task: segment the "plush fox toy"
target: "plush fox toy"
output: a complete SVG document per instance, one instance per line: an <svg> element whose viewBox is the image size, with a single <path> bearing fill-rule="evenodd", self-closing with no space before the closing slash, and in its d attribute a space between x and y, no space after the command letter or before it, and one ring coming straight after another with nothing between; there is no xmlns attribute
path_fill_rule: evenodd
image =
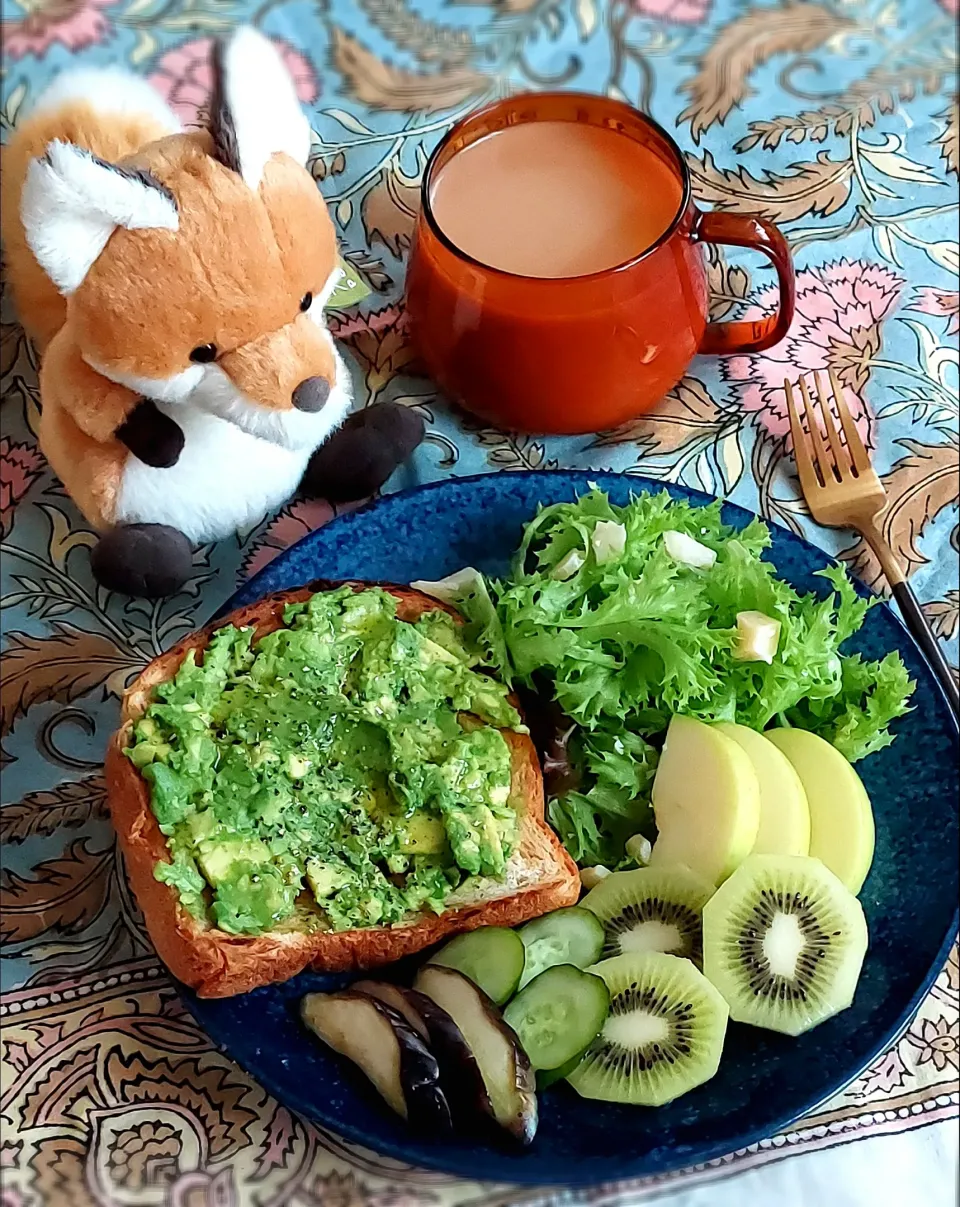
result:
<svg viewBox="0 0 960 1207"><path fill-rule="evenodd" d="M351 396L349 375L324 324L323 309L338 276L337 237L306 163L312 135L282 61L269 41L246 27L216 50L209 130L184 132L158 94L142 80L114 70L72 72L57 79L5 148L2 213L7 273L22 322L42 350L40 446L85 517L103 534L93 554L94 574L106 587L151 597L175 592L190 575L193 545L220 538L256 522L302 487L309 494L335 500L363 497L377 489L423 438L422 421L400 406L375 406L346 419Z"/></svg>

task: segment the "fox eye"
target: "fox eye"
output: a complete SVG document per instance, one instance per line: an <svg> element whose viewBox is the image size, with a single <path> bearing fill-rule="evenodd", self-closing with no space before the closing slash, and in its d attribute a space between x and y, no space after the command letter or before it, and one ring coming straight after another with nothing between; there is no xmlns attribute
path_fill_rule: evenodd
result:
<svg viewBox="0 0 960 1207"><path fill-rule="evenodd" d="M313 292L307 292L300 301L299 308L301 312L305 312L310 309L313 301Z"/></svg>
<svg viewBox="0 0 960 1207"><path fill-rule="evenodd" d="M209 343L194 348L189 355L189 359L196 363L210 363L216 359L218 352L216 345Z"/></svg>

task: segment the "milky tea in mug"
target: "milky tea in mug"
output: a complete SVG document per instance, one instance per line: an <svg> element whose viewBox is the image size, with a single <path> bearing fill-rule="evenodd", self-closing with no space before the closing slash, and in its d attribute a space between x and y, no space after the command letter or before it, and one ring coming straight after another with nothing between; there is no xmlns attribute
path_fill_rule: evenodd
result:
<svg viewBox="0 0 960 1207"><path fill-rule="evenodd" d="M433 215L446 237L468 257L502 271L538 279L579 276L617 267L652 245L670 225L680 206L682 186L674 173L642 145L607 128L572 122L547 121L506 127L485 136L450 160L437 174L429 194Z"/></svg>
<svg viewBox="0 0 960 1207"><path fill-rule="evenodd" d="M407 279L407 306L412 340L427 370L451 399L501 428L535 432L586 432L613 427L650 409L680 379L697 351L728 353L755 350L780 341L792 318L793 272L784 238L767 222L743 215L703 214L693 204L686 164L671 138L646 116L619 101L573 93L542 93L508 98L465 118L439 145L426 169ZM708 299L702 241L756 247L774 262L780 279L781 305L776 314L754 323L707 324Z"/></svg>

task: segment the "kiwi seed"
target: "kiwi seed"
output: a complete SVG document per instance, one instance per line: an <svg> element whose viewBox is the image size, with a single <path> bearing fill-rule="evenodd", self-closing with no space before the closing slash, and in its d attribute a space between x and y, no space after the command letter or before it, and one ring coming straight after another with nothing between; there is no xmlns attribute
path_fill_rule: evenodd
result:
<svg viewBox="0 0 960 1207"><path fill-rule="evenodd" d="M732 1019L797 1036L847 1007L852 1001L867 944L867 930L862 908L851 892L818 859L802 856L755 855L748 858L716 893L704 909L704 971L728 1002Z"/></svg>
<svg viewBox="0 0 960 1207"><path fill-rule="evenodd" d="M643 1105L662 1105L713 1076L720 1061L728 1010L720 994L688 960L658 952L623 954L593 966L588 970L603 978L612 994L610 1012L602 1030L568 1079L583 1097Z"/></svg>
<svg viewBox="0 0 960 1207"><path fill-rule="evenodd" d="M699 967L702 957L702 908L713 892L713 887L684 867L669 869L647 868L615 873L607 877L581 900L580 905L596 914L604 926L605 938L602 959L646 951L659 951L693 960Z"/></svg>
<svg viewBox="0 0 960 1207"><path fill-rule="evenodd" d="M772 996L780 1000L805 1001L830 941L813 910L808 896L764 889L756 903L742 920L737 942L748 976L748 987L754 995ZM793 975L789 977L773 971L764 952L764 942L778 915L795 918L804 945L796 956Z"/></svg>

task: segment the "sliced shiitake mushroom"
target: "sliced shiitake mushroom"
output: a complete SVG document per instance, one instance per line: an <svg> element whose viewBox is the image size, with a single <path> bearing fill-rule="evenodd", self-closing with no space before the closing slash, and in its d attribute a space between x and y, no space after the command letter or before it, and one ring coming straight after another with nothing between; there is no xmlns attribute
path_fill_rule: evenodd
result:
<svg viewBox="0 0 960 1207"><path fill-rule="evenodd" d="M436 1057L439 1065L441 1086L456 1122L467 1125L478 1117L492 1117L493 1111L480 1068L469 1045L451 1015L423 992L388 982L366 980L353 983L352 992L369 994L398 1011L422 1038Z"/></svg>
<svg viewBox="0 0 960 1207"><path fill-rule="evenodd" d="M396 1009L367 994L347 990L332 994L317 993L305 995L301 1004L301 1015L306 1026L333 1050L353 1061L369 1079L390 1107L417 1128L432 1133L451 1131L450 1108L441 1088L438 1061L417 1032Z"/></svg>
<svg viewBox="0 0 960 1207"><path fill-rule="evenodd" d="M523 1145L531 1143L537 1129L538 1115L534 1074L515 1034L504 1021L494 1003L468 978L454 969L428 964L422 967L415 978L414 988L427 995L451 1017L470 1049L482 1076L492 1119Z"/></svg>

